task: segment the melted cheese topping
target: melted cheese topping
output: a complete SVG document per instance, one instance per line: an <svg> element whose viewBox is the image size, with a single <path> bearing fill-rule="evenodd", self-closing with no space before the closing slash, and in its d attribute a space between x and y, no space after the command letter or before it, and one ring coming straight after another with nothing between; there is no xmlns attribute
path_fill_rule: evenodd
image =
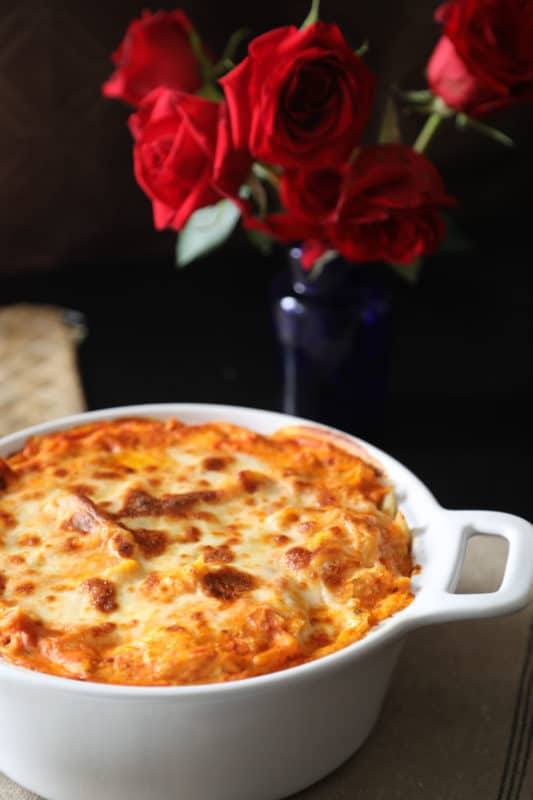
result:
<svg viewBox="0 0 533 800"><path fill-rule="evenodd" d="M203 683L240 679L289 667L327 654L363 637L372 626L410 603L411 537L402 515L396 512L392 489L377 466L351 442L312 428L286 428L268 437L221 422L189 427L178 420L126 419L96 423L30 440L22 451L0 462L0 656L20 666L72 678L122 684L159 685Z"/></svg>

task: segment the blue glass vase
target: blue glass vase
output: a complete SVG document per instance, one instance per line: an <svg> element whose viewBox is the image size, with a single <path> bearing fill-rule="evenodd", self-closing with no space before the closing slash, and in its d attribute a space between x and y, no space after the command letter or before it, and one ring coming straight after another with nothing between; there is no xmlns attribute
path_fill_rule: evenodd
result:
<svg viewBox="0 0 533 800"><path fill-rule="evenodd" d="M289 270L275 279L273 290L273 314L276 337L279 346L282 384L282 407L284 412L312 419L367 438L378 438L383 425L391 356L392 330L392 308L386 268L378 264L349 264L341 258L328 262L318 277L313 278L300 266L301 249L293 246L289 252Z"/></svg>

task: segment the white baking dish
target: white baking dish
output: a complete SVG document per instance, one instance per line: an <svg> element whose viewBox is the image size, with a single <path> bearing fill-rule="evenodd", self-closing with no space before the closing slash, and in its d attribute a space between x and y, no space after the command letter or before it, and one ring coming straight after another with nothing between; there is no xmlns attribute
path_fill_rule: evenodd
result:
<svg viewBox="0 0 533 800"><path fill-rule="evenodd" d="M379 625L361 641L316 661L273 674L225 684L159 688L104 685L59 678L0 663L0 770L48 800L278 800L306 787L330 772L361 746L376 721L402 641L409 630L432 623L510 613L523 607L531 597L533 582L533 526L516 516L494 512L451 511L441 508L426 487L402 465L376 448L368 446L395 482L403 510L414 532L414 557L423 569L413 580L415 599L409 607ZM29 435L67 428L87 421L124 416L176 417L190 423L221 419L266 433L303 421L271 412L225 406L169 404L110 409L76 416L41 425L0 440L0 457L21 448ZM468 538L477 531L504 537L510 545L501 589L491 594L453 595Z"/></svg>

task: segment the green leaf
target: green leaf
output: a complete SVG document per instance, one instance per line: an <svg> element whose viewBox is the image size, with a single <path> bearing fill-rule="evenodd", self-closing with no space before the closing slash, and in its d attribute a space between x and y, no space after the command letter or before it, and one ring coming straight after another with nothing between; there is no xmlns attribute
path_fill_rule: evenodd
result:
<svg viewBox="0 0 533 800"><path fill-rule="evenodd" d="M420 273L422 268L423 262L422 258L417 257L412 264L406 265L404 264L390 263L391 268L403 279L408 283L414 284L418 283Z"/></svg>
<svg viewBox="0 0 533 800"><path fill-rule="evenodd" d="M311 8L308 14L301 27L302 30L311 25L317 22L319 18L319 14L320 0L312 0Z"/></svg>
<svg viewBox="0 0 533 800"><path fill-rule="evenodd" d="M205 207L193 213L178 237L176 251L176 262L179 267L184 267L198 258L207 254L222 244L231 234L235 228L240 218L240 209L230 200L225 199L212 206Z"/></svg>
<svg viewBox="0 0 533 800"><path fill-rule="evenodd" d="M266 256L272 252L274 244L273 240L265 233L261 231L253 229L245 229L246 236L251 244L261 255Z"/></svg>
<svg viewBox="0 0 533 800"><path fill-rule="evenodd" d="M390 94L386 99L379 134L378 140L380 144L397 143L401 141L401 133L399 125L398 115L395 100Z"/></svg>
<svg viewBox="0 0 533 800"><path fill-rule="evenodd" d="M465 129L469 128L476 131L498 143L511 148L515 146L514 141L508 135L493 127L472 118L463 113L458 113L455 118L455 123L458 129Z"/></svg>
<svg viewBox="0 0 533 800"><path fill-rule="evenodd" d="M355 54L360 58L362 58L368 52L370 48L370 44L368 40L365 40L360 46L360 47L355 50Z"/></svg>
<svg viewBox="0 0 533 800"><path fill-rule="evenodd" d="M427 105L432 102L433 98L432 92L428 90L422 90L404 91L397 89L396 92L402 100L414 105Z"/></svg>

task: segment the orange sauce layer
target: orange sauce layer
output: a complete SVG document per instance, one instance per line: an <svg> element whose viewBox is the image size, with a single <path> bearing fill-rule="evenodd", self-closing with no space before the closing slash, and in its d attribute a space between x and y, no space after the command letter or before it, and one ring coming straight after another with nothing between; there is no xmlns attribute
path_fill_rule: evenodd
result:
<svg viewBox="0 0 533 800"><path fill-rule="evenodd" d="M172 420L121 418L30 439L22 451L0 461L0 658L27 668L80 680L139 685L197 684L241 679L287 668L322 656L363 638L374 625L411 603L411 536L402 514L396 511L394 492L379 466L349 440L311 428L284 428L270 437L221 422L191 426Z"/></svg>

